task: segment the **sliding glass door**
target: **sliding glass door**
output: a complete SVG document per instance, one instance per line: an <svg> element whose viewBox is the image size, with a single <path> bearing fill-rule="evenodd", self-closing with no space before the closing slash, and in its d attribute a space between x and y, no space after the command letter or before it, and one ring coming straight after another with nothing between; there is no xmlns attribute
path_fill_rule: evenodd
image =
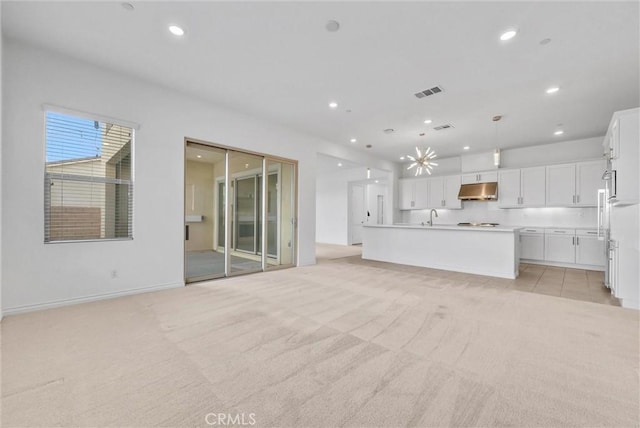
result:
<svg viewBox="0 0 640 428"><path fill-rule="evenodd" d="M219 149L204 145L188 143L185 150L185 274L188 281L195 281L215 278L225 276L225 237L224 182L226 174L226 150Z"/></svg>
<svg viewBox="0 0 640 428"><path fill-rule="evenodd" d="M185 277L187 282L261 271L295 265L296 243L296 163L201 143L187 142L185 154Z"/></svg>
<svg viewBox="0 0 640 428"><path fill-rule="evenodd" d="M267 160L267 168L269 172L269 179L267 189L266 211L267 215L267 226L266 237L268 254L266 268L271 269L293 265L296 248L295 232L296 228L295 201L295 164L274 160Z"/></svg>
<svg viewBox="0 0 640 428"><path fill-rule="evenodd" d="M262 258L258 251L260 243L260 225L262 216L261 193L261 180L259 180L263 167L263 157L236 151L229 151L229 175L231 184L230 209L229 218L233 219L231 226L232 246L233 251L229 255L230 267L227 274L246 273L262 270Z"/></svg>

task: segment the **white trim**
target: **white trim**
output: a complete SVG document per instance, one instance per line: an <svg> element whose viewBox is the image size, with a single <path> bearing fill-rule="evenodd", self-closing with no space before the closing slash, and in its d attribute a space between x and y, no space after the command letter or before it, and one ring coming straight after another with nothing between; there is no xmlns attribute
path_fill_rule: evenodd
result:
<svg viewBox="0 0 640 428"><path fill-rule="evenodd" d="M577 264L547 261L543 260L534 260L524 259L520 258L520 263L530 264L541 265L566 268L578 269L598 271L604 271L606 267L602 266L592 265Z"/></svg>
<svg viewBox="0 0 640 428"><path fill-rule="evenodd" d="M631 299L620 298L622 308L626 308L640 310L640 301Z"/></svg>
<svg viewBox="0 0 640 428"><path fill-rule="evenodd" d="M58 113L70 115L96 121L109 123L123 126L138 130L140 129L140 125L136 123L111 117L67 108L45 103L46 104L42 104L42 108L45 112L50 111Z"/></svg>
<svg viewBox="0 0 640 428"><path fill-rule="evenodd" d="M133 289L110 293L87 296L75 298L58 300L30 305L3 308L3 314L4 316L54 308L78 304L104 300L119 297L144 293L158 291L175 288L184 287L186 283L171 283Z"/></svg>

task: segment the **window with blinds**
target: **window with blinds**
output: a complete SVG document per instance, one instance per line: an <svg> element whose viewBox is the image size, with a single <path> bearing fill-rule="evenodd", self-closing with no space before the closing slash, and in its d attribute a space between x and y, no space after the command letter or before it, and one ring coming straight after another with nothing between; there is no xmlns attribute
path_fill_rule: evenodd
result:
<svg viewBox="0 0 640 428"><path fill-rule="evenodd" d="M45 242L111 239L132 239L133 177L132 173L133 129L125 126L48 111L46 118L45 208Z"/></svg>

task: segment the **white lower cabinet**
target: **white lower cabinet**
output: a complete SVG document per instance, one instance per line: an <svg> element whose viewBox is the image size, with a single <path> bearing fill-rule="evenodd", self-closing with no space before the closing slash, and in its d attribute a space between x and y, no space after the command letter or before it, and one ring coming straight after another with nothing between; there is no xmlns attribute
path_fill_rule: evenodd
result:
<svg viewBox="0 0 640 428"><path fill-rule="evenodd" d="M606 260L605 253L604 241L598 239L595 232L591 231L577 230L576 233L576 264L604 266Z"/></svg>
<svg viewBox="0 0 640 428"><path fill-rule="evenodd" d="M604 241L598 240L596 231L589 229L574 229L556 228L544 230L544 261L563 264L572 264L604 268L606 260L604 252ZM537 260L526 256L522 255L523 259ZM522 253L525 253L524 244L521 249ZM523 231L522 234L527 233Z"/></svg>
<svg viewBox="0 0 640 428"><path fill-rule="evenodd" d="M551 229L545 231L545 260L548 261L562 263L575 263L575 230L571 229Z"/></svg>
<svg viewBox="0 0 640 428"><path fill-rule="evenodd" d="M523 259L539 261L544 261L544 231L540 229L523 229L520 234L521 250L520 257Z"/></svg>

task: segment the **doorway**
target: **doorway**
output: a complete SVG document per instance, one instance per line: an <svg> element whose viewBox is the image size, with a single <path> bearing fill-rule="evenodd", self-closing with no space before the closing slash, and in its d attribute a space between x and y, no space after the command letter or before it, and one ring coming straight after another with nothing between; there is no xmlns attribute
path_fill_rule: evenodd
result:
<svg viewBox="0 0 640 428"><path fill-rule="evenodd" d="M296 162L253 153L245 152L201 142L186 141L185 153L185 282L193 282L284 267L295 266L296 232L296 186Z"/></svg>

